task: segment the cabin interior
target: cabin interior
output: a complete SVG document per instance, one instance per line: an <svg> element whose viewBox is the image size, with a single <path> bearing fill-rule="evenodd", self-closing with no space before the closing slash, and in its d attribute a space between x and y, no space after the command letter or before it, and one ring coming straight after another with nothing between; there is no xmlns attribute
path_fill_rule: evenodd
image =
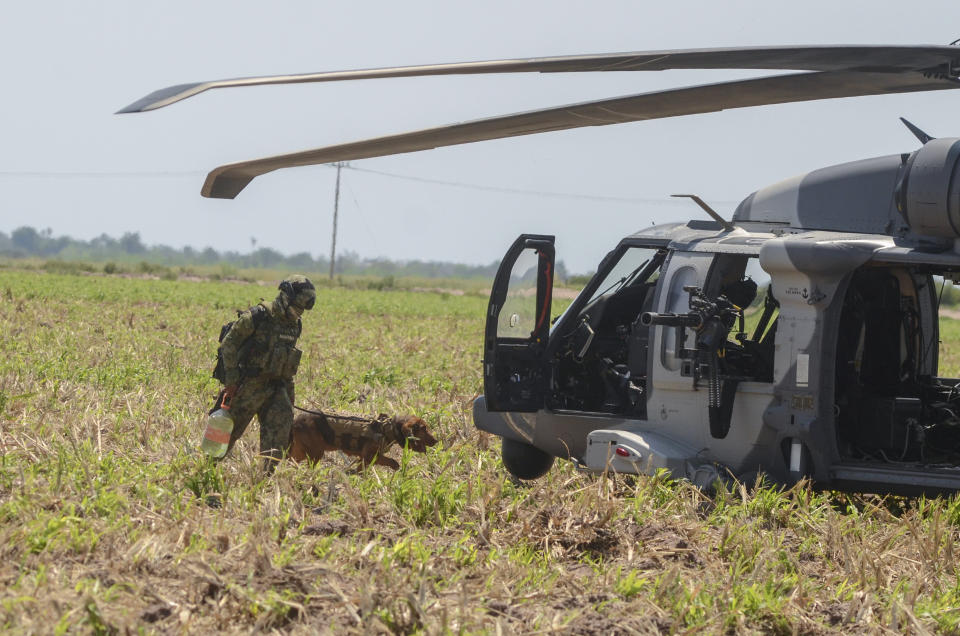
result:
<svg viewBox="0 0 960 636"><path fill-rule="evenodd" d="M956 273L920 266L895 266L879 264L865 266L853 273L845 294L837 331L834 405L838 448L843 459L855 461L956 466L960 461L960 379L956 379L958 361L951 358L954 344L940 341L940 319L943 312L943 295Z"/></svg>

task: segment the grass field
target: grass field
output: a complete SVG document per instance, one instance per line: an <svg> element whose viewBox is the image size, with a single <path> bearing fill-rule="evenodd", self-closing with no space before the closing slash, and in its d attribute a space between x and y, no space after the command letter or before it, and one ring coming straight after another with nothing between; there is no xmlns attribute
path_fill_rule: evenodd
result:
<svg viewBox="0 0 960 636"><path fill-rule="evenodd" d="M353 414L416 413L428 421L441 443L424 455L404 454L399 472L376 468L358 475L337 455L314 467L285 463L268 479L260 473L255 425L229 460L211 465L197 452L204 416L217 388L210 375L219 328L234 312L274 293L273 288L249 284L70 275L4 269L0 275L0 627L10 632L75 633L257 631L363 633L648 633L652 632L889 633L960 631L960 501L884 499L794 490L740 489L713 498L664 477L610 480L580 473L561 462L544 478L526 486L509 481L499 463L499 443L473 429L469 404L480 388L481 335L486 299L480 295L323 288L316 309L305 316L298 403ZM960 366L958 322L945 320L943 334L950 374Z"/></svg>

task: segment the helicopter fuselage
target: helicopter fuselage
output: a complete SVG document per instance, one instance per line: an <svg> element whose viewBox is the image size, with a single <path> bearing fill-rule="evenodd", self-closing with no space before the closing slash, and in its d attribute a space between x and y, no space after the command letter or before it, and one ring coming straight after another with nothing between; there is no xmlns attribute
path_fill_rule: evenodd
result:
<svg viewBox="0 0 960 636"><path fill-rule="evenodd" d="M807 477L819 486L862 491L911 493L960 490L960 380L940 376L939 300L943 284L960 273L960 253L956 248L960 225L960 189L955 186L960 140L942 139L929 142L918 151L829 167L761 189L747 197L735 211L732 231L711 220L655 226L624 238L599 266L595 276L549 330L542 318L550 309L553 259L552 236L522 235L505 258L491 294L484 348L485 393L473 406L476 427L504 438L504 464L517 476L531 478L548 469L551 457L569 458L591 472L652 473L661 468L704 485L729 475L748 480L761 473L786 484ZM727 318L710 316L718 304L727 303ZM726 325L707 333L710 321Z"/></svg>

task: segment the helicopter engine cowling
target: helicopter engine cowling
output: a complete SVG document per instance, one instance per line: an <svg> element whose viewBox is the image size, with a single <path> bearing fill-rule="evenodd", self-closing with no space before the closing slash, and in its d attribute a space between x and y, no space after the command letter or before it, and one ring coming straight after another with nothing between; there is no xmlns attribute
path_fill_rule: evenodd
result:
<svg viewBox="0 0 960 636"><path fill-rule="evenodd" d="M920 235L953 238L960 237L960 138L943 138L931 140L910 156L903 178L897 187L896 198L898 208L913 232Z"/></svg>

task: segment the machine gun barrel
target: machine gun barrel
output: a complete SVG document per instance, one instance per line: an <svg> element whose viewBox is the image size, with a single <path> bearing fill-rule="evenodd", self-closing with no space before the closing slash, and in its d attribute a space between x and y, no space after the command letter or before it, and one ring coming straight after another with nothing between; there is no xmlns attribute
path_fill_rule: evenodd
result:
<svg viewBox="0 0 960 636"><path fill-rule="evenodd" d="M690 327L698 330L703 325L703 318L701 314L697 312L681 313L683 314L667 313L645 312L640 315L640 321L642 326L659 325L681 327Z"/></svg>

